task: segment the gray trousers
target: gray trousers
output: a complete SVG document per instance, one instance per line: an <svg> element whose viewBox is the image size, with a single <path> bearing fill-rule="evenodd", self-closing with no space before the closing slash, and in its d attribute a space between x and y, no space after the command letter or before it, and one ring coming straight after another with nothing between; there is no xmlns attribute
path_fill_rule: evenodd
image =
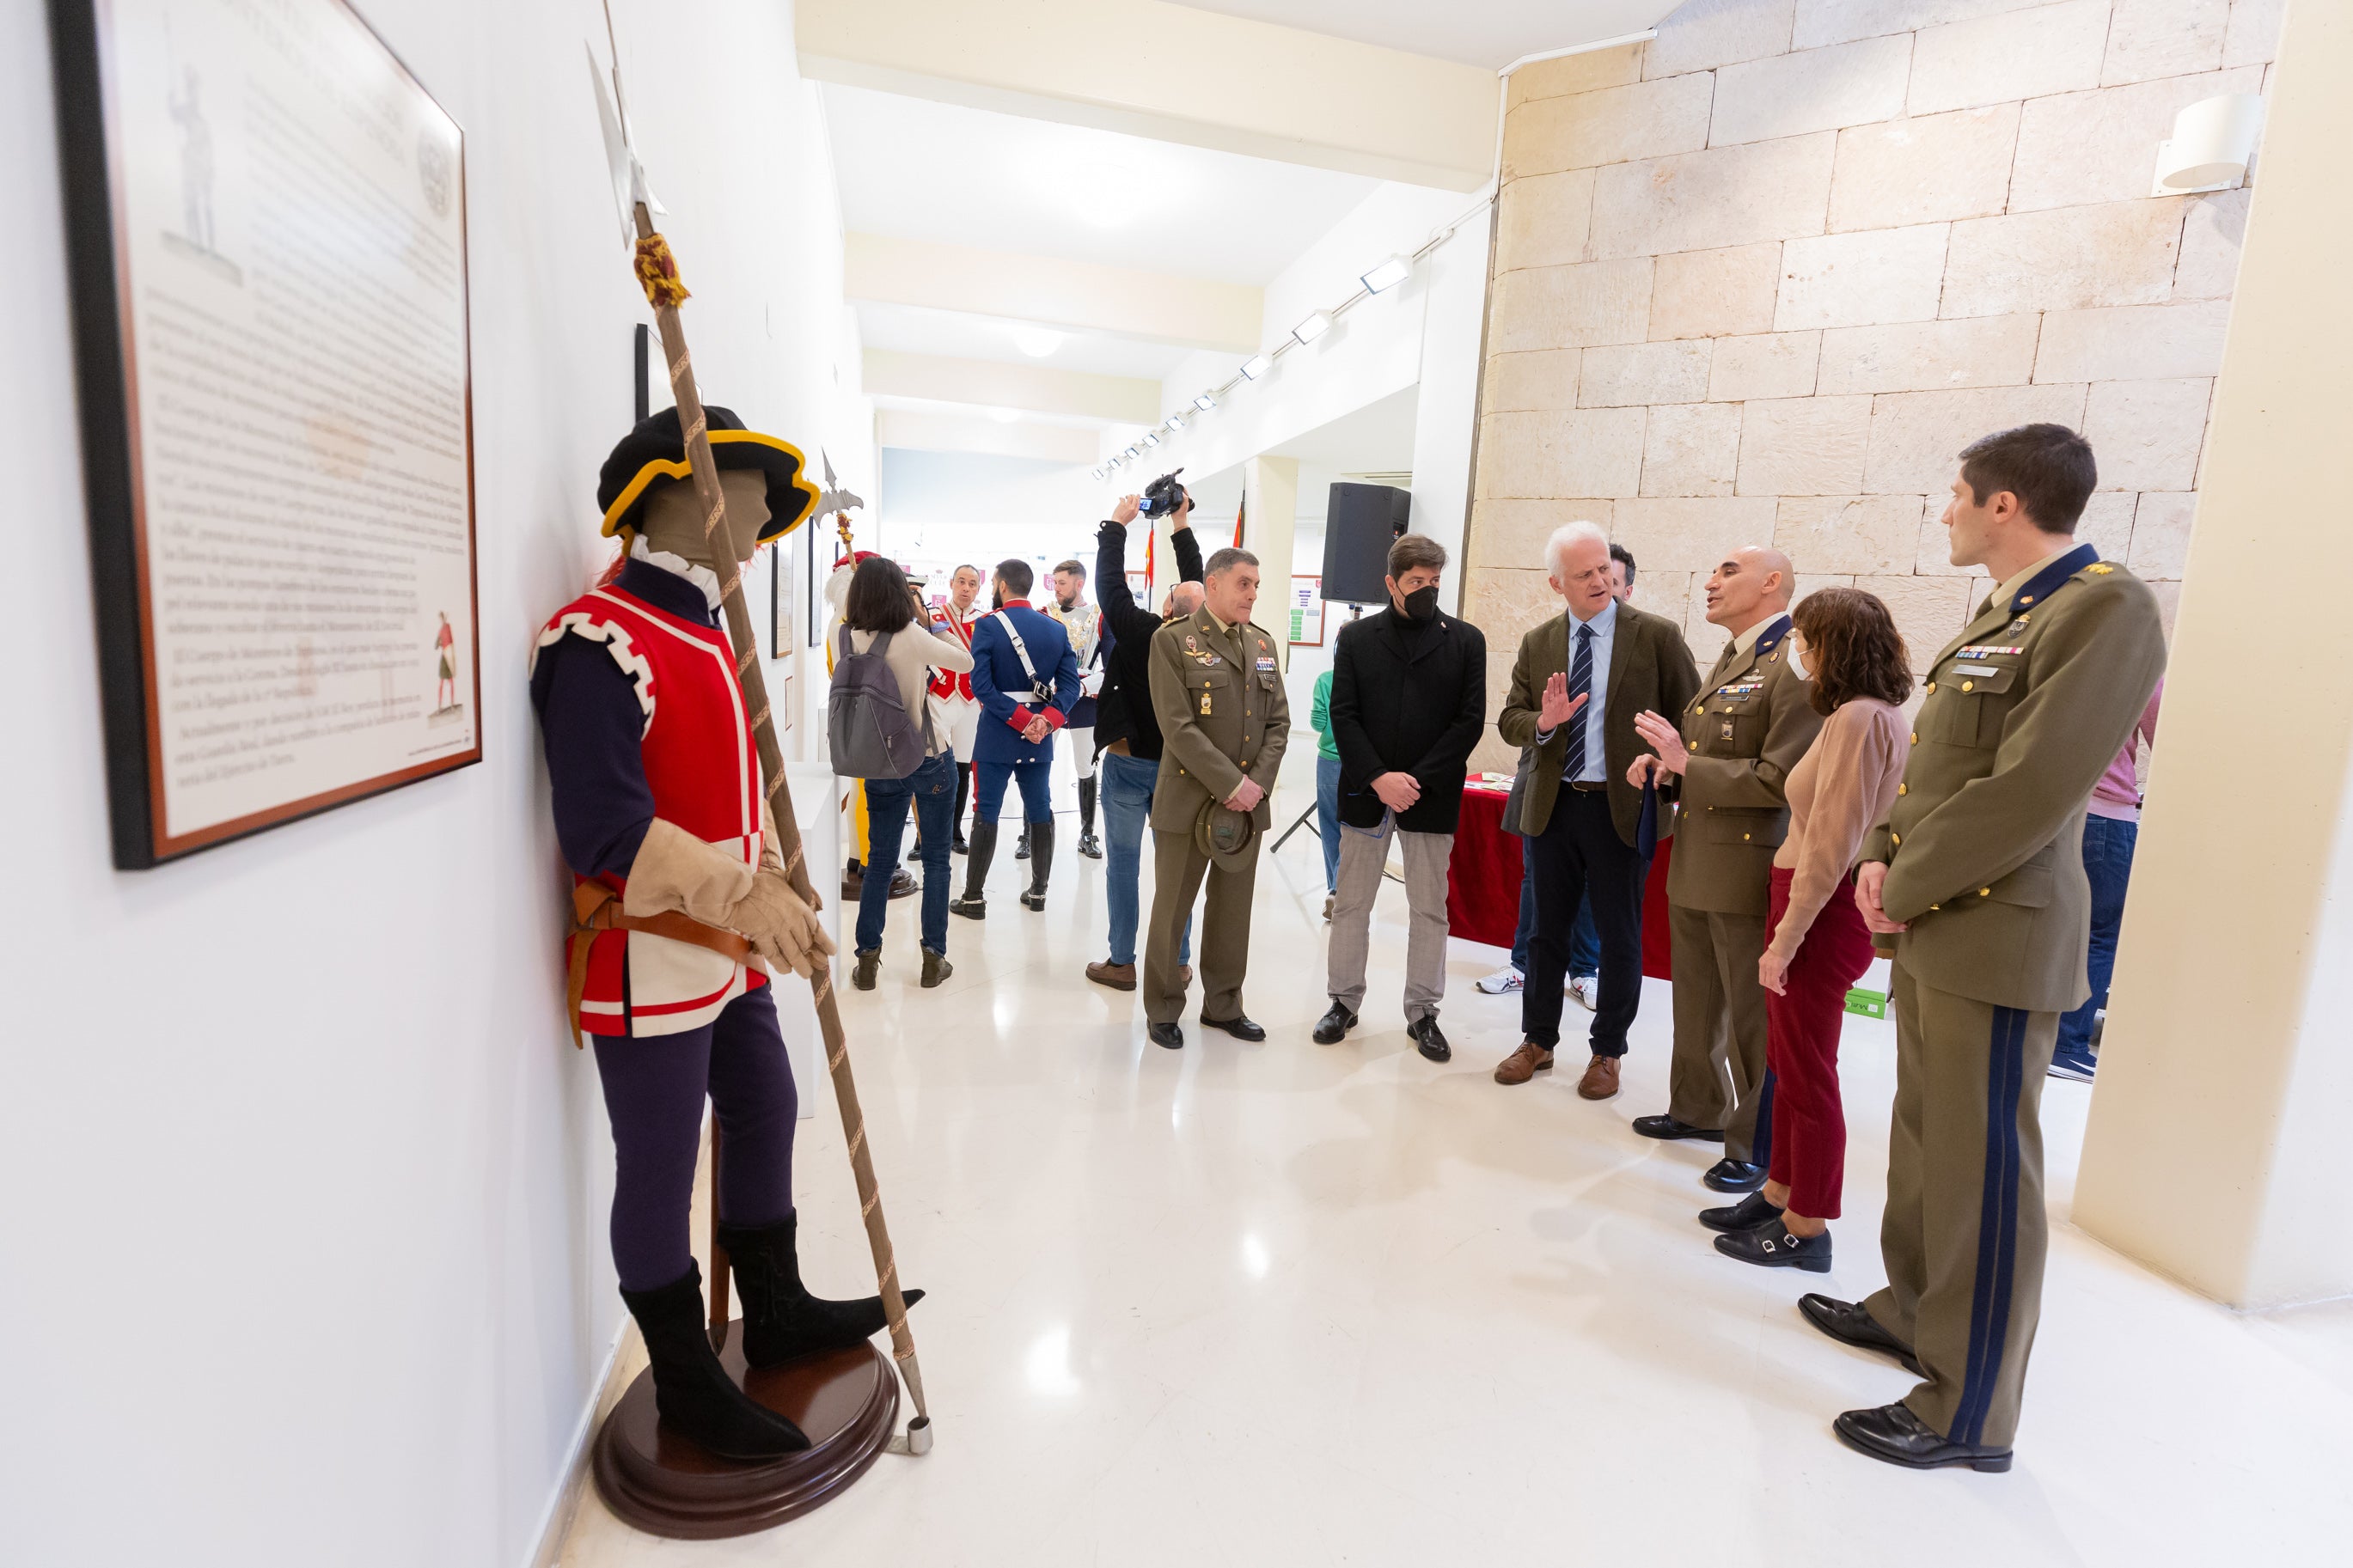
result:
<svg viewBox="0 0 2353 1568"><path fill-rule="evenodd" d="M1724 1131L1726 1158L1762 1164L1755 1150L1761 1140L1769 1145L1770 1128L1757 1126L1767 1070L1767 996L1757 978L1758 962L1767 944L1767 916L1688 909L1670 903L1673 981L1674 1033L1670 1079L1669 1114L1694 1126Z"/></svg>
<svg viewBox="0 0 2353 1568"><path fill-rule="evenodd" d="M1366 830L1341 824L1337 886L1328 948L1328 994L1353 1014L1360 1011L1366 990L1371 914L1382 881L1391 834L1398 839L1404 866L1409 918L1403 1010L1409 1022L1436 1014L1444 991L1446 970L1448 873L1454 835L1397 831L1393 816L1386 816L1379 829Z"/></svg>

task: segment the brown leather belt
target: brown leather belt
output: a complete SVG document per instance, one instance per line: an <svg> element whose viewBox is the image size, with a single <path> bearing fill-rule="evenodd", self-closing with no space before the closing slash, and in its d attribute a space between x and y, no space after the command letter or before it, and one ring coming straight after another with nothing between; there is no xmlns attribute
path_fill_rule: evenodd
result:
<svg viewBox="0 0 2353 1568"><path fill-rule="evenodd" d="M1591 781L1566 781L1567 789L1579 793L1606 793L1609 787L1607 781L1597 782Z"/></svg>
<svg viewBox="0 0 2353 1568"><path fill-rule="evenodd" d="M617 893L601 882L579 882L574 889L575 915L568 967L567 1012L575 1049L584 1047L581 1016L590 952L596 932L615 930L640 931L701 947L765 973L765 965L754 954L749 941L742 935L697 921L679 911L664 911L643 918L623 912Z"/></svg>

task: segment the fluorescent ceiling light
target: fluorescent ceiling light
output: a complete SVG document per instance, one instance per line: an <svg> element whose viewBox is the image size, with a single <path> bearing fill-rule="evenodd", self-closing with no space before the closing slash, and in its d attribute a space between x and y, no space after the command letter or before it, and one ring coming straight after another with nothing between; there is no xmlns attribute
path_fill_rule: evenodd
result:
<svg viewBox="0 0 2353 1568"><path fill-rule="evenodd" d="M1410 274L1411 261L1402 255L1393 255L1361 276L1360 281L1368 292L1377 294L1402 281Z"/></svg>
<svg viewBox="0 0 2353 1568"><path fill-rule="evenodd" d="M1043 358L1051 355L1067 341L1068 334L1050 329L1033 326L1018 326L1012 329L1010 335L1014 345L1028 357Z"/></svg>
<svg viewBox="0 0 2353 1568"><path fill-rule="evenodd" d="M1273 362L1270 355L1261 353L1250 358L1240 366L1242 375L1253 381L1263 378L1271 369Z"/></svg>
<svg viewBox="0 0 2353 1568"><path fill-rule="evenodd" d="M1193 398L1193 406L1203 413L1214 410L1217 405L1217 399L1211 395L1206 392Z"/></svg>
<svg viewBox="0 0 2353 1568"><path fill-rule="evenodd" d="M1312 342L1325 333L1332 326L1332 317L1328 312L1317 310L1293 329L1291 336L1303 345Z"/></svg>
<svg viewBox="0 0 2353 1568"><path fill-rule="evenodd" d="M1156 432L1146 431L1142 437L1143 444L1147 447L1156 447L1162 444L1160 436Z"/></svg>

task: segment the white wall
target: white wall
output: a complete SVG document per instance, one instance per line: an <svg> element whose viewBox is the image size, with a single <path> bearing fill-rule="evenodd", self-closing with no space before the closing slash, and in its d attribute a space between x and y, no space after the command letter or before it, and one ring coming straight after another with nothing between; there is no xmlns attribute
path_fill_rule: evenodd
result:
<svg viewBox="0 0 2353 1568"><path fill-rule="evenodd" d="M0 1331L16 1352L0 1418L0 1555L24 1564L516 1564L529 1552L620 1316L603 1235L610 1162L591 1065L565 1038L558 961L564 893L522 667L531 633L598 564L596 468L630 417L630 326L644 314L620 248L580 40L602 30L596 6L548 1L365 0L366 16L467 130L485 763L143 874L111 870L73 387L47 46L38 5L0 9L0 123L16 153L0 168L22 307L0 326L0 404L18 453L15 744L0 784L12 876L0 936L12 1012L0 1063L0 1181L9 1213ZM795 78L790 6L725 0L697 7L691 30L653 0L615 0L632 104L693 300L687 313L703 392L760 426L807 442L857 419L835 407L839 234L810 94Z"/></svg>

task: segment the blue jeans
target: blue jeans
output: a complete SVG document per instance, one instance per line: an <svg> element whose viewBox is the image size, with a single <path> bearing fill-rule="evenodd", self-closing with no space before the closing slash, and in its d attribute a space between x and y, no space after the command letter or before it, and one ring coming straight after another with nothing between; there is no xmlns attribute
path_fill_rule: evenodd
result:
<svg viewBox="0 0 2353 1568"><path fill-rule="evenodd" d="M2137 823L2087 815L2084 822L2083 856L2091 894L2090 937L2087 964L2091 994L2084 1005L2062 1016L2055 1055L2087 1060L2094 1013L2107 1005L2119 928L2137 835Z"/></svg>
<svg viewBox="0 0 2353 1568"><path fill-rule="evenodd" d="M881 946L892 884L900 862L901 846L911 802L917 813L923 868L921 921L923 947L944 954L950 886L951 818L958 777L953 752L943 752L928 758L904 779L866 779L869 823L869 857L861 885L855 934L857 951L873 951Z"/></svg>
<svg viewBox="0 0 2353 1568"><path fill-rule="evenodd" d="M1158 763L1106 751L1098 757L1105 843L1110 964L1129 965L1136 962L1135 943L1139 924L1139 882L1141 850L1155 792ZM1189 915L1179 943L1178 963L1190 963L1190 920Z"/></svg>
<svg viewBox="0 0 2353 1568"><path fill-rule="evenodd" d="M1024 763L975 763L974 796L975 822L997 824L1008 782L1018 784L1024 809L1024 820L1034 823L1052 821L1050 797L1051 758Z"/></svg>
<svg viewBox="0 0 2353 1568"><path fill-rule="evenodd" d="M1321 844L1328 893L1336 893L1340 839L1339 835L1338 799L1342 768L1339 759L1323 756L1319 752L1316 763L1316 826Z"/></svg>
<svg viewBox="0 0 2353 1568"><path fill-rule="evenodd" d="M1570 976L1597 975L1599 968L1600 946L1588 892L1581 900L1571 930L1569 972ZM1529 968L1529 950L1535 928L1535 888L1527 842L1524 838L1524 878L1519 913L1511 956L1512 964L1525 975Z"/></svg>

